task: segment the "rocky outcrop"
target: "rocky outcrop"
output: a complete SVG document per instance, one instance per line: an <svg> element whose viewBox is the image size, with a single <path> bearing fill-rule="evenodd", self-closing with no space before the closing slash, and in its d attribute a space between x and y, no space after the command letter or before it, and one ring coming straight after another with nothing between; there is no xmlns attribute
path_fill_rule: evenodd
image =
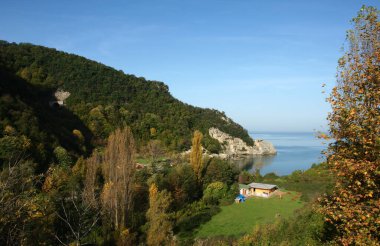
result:
<svg viewBox="0 0 380 246"><path fill-rule="evenodd" d="M54 96L55 100L49 102L49 105L52 107L57 107L62 106L64 105L64 101L70 96L70 92L61 90L59 88L54 94Z"/></svg>
<svg viewBox="0 0 380 246"><path fill-rule="evenodd" d="M269 142L262 140L254 140L254 145L252 146L247 145L242 139L233 137L217 128L209 128L209 135L213 138L219 141L222 146L223 151L217 157L224 158L237 158L246 156L251 155L273 155L277 153L273 145Z"/></svg>
<svg viewBox="0 0 380 246"><path fill-rule="evenodd" d="M61 102L63 104L65 100L69 97L71 93L67 91L59 90L57 90L54 94L54 95L58 102Z"/></svg>

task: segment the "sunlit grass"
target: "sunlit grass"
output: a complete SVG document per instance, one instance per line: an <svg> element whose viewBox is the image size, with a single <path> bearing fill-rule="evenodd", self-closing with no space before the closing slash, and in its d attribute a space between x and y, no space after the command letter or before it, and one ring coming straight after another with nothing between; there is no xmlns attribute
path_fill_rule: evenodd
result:
<svg viewBox="0 0 380 246"><path fill-rule="evenodd" d="M238 236L252 231L256 224L261 224L270 223L276 220L277 217L281 217L285 218L291 216L295 209L302 207L303 203L300 200L300 194L296 192L288 192L281 197L277 196L269 198L264 198L256 197L247 199L246 202L238 204L235 203L231 205L222 207L221 212L216 215L208 222L199 228L196 236L201 238L217 236L221 235L226 236Z"/></svg>

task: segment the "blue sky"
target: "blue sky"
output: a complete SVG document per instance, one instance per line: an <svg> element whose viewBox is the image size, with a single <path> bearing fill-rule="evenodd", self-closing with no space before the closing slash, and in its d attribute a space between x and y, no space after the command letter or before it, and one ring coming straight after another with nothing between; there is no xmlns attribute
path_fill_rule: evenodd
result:
<svg viewBox="0 0 380 246"><path fill-rule="evenodd" d="M363 4L380 7L380 1L336 0L325 1L283 0L258 1L254 0L162 0L99 1L37 0L33 1L1 0L0 39L12 42L28 42L51 47L71 53L78 54L132 74L152 80L162 81L169 85L170 91L176 98L193 105L221 110L250 131L304 131L323 130L326 125L326 118L329 107L325 100L326 94L322 94L321 84L326 83L328 91L334 85L337 61L342 54L341 48L344 43L346 30L350 28L350 21Z"/></svg>

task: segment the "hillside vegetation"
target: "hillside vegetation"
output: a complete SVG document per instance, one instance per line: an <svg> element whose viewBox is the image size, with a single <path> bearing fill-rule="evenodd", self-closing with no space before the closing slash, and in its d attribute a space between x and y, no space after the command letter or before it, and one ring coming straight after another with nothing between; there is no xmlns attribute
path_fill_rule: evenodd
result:
<svg viewBox="0 0 380 246"><path fill-rule="evenodd" d="M176 99L170 94L168 86L161 82L147 80L143 78L125 74L112 68L79 56L36 45L22 43L18 44L1 41L0 46L0 133L0 144L3 150L10 147L3 146L11 137L16 145L22 150L32 154L39 162L47 163L50 159L52 150L58 146L62 146L74 155L88 154L91 148L104 144L106 139L113 130L126 125L130 126L136 139L138 149L150 140L158 139L171 151L181 151L189 149L191 136L194 130L199 130L204 133L203 145L211 152L218 152L222 146L208 135L207 130L211 127L216 127L233 136L243 139L247 144L252 145L253 141L242 127L231 120L222 112L211 109L203 109L186 104ZM53 94L58 90L68 91L70 95L65 102L65 107L57 109L49 107L49 102L54 100ZM0 159L4 160L9 153L0 152Z"/></svg>

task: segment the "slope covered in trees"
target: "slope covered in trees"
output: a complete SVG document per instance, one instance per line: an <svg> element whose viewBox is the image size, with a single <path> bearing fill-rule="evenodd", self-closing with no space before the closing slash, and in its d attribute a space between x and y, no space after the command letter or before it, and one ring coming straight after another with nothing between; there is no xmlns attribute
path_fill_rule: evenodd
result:
<svg viewBox="0 0 380 246"><path fill-rule="evenodd" d="M9 154L6 150L5 142L9 143L9 138L24 153L31 153L34 158L41 162L47 163L51 160L52 150L58 146L62 146L73 154L78 156L87 153L94 147L104 144L110 133L119 127L126 125L130 126L136 139L136 144L138 148L144 145L151 139L161 140L170 150L180 151L190 148L191 133L195 130L201 130L204 134L203 145L212 152L219 152L220 144L208 135L207 130L211 127L216 127L233 136L243 139L247 144L252 145L253 141L242 127L227 118L224 113L211 109L204 109L191 106L181 102L173 97L164 83L155 81L148 81L143 78L125 74L112 68L76 55L69 54L45 47L28 44L18 44L0 41L0 130L0 144L4 145L0 154L0 159L5 160ZM56 90L68 91L70 95L65 102L65 107L58 109L49 107L49 101L54 100L53 95Z"/></svg>

